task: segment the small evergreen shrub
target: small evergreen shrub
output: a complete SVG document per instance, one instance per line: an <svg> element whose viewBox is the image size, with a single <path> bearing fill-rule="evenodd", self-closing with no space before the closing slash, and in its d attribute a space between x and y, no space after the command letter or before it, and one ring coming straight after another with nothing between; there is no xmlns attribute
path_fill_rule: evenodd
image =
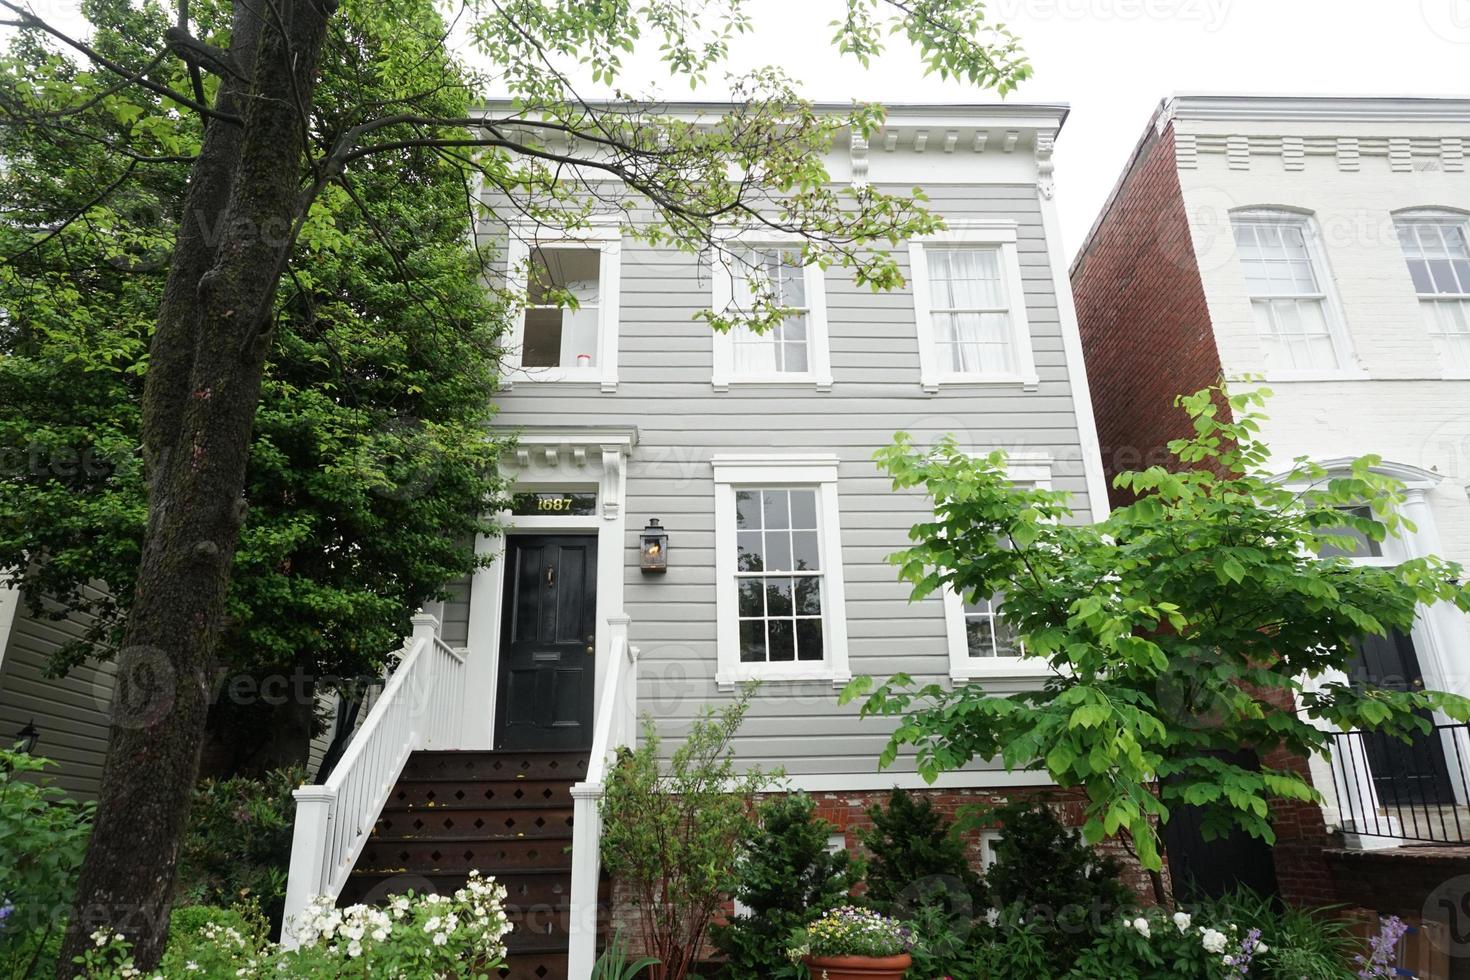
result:
<svg viewBox="0 0 1470 980"><path fill-rule="evenodd" d="M862 863L852 861L847 851L828 852L829 824L816 818L814 801L802 792L762 802L757 811L757 825L742 844L735 870L733 897L750 910L748 915L737 917L712 931L713 942L726 958L725 975L730 980L780 980L801 976L783 948L792 933L804 928L828 910L843 905L862 874Z"/></svg>
<svg viewBox="0 0 1470 980"><path fill-rule="evenodd" d="M1065 828L1047 806L1017 801L988 811L988 817L1001 823L1001 836L995 847L996 858L985 878L1002 927L1024 924L1038 927L1054 968L1060 970L1098 937L1101 928L1137 904L1134 894L1120 880L1118 863L1086 846L1075 831Z"/></svg>
<svg viewBox="0 0 1470 980"><path fill-rule="evenodd" d="M919 906L940 905L956 916L971 917L982 914L989 906L985 885L972 868L964 847L943 815L935 810L928 798L917 798L902 789L893 789L886 807L874 807L867 811L874 827L858 835L871 856L867 878L867 897L877 908L905 917Z"/></svg>

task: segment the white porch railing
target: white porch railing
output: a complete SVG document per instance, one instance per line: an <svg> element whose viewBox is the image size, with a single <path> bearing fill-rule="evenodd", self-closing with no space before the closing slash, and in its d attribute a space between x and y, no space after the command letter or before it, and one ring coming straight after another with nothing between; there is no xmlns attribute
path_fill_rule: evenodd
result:
<svg viewBox="0 0 1470 980"><path fill-rule="evenodd" d="M421 614L413 618L413 631L396 670L324 785L303 786L294 792L297 806L282 933L285 945L294 946L294 922L314 898L325 895L335 898L340 893L410 755L416 750L452 746L460 733L465 665L464 655L448 646L438 637L439 623L433 615Z"/></svg>
<svg viewBox="0 0 1470 980"><path fill-rule="evenodd" d="M610 646L611 655L598 705L592 748L585 781L573 785L574 812L570 912L570 936L568 977L590 977L595 966L599 899L601 826L599 809L609 765L620 748L635 746L637 739L638 648L628 644L628 617L609 618L612 635Z"/></svg>

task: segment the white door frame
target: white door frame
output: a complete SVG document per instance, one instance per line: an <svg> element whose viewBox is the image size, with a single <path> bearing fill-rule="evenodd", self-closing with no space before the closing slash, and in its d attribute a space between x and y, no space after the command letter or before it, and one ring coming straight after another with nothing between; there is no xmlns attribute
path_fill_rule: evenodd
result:
<svg viewBox="0 0 1470 980"><path fill-rule="evenodd" d="M505 535L519 533L564 534L596 534L598 542L594 705L600 702L613 632L608 625L624 616L624 556L626 537L626 466L639 437L635 428L594 426L573 428L527 427L520 432L512 457L501 464L517 491L595 489L598 495L595 514L583 516L514 516L504 511L497 517L504 534L477 538L476 554L493 556L493 564L475 570L471 583L467 644L468 656L461 750L486 750L494 748L495 708L498 692L501 619L504 582Z"/></svg>
<svg viewBox="0 0 1470 980"><path fill-rule="evenodd" d="M0 667L2 669L13 626L21 603L21 595L19 587L5 583L0 583Z"/></svg>

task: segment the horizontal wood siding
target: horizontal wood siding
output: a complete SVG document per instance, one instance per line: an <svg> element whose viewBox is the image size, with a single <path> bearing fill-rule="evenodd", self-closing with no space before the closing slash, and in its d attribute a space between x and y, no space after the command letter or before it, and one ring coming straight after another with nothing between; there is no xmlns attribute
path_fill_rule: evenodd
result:
<svg viewBox="0 0 1470 980"><path fill-rule="evenodd" d="M17 611L0 668L0 737L9 747L19 730L32 720L41 734L36 753L58 763L48 773L58 786L77 799L94 799L99 789L106 750L109 711L113 690L114 665L87 663L74 669L64 678L48 678L45 673L53 653L66 643L81 636L88 622L76 613L62 620L33 616L23 603Z"/></svg>
<svg viewBox="0 0 1470 980"><path fill-rule="evenodd" d="M1072 492L1079 514L1087 516L1086 487L1050 263L1034 186L989 185L928 187L932 207L951 218L1007 218L1019 224L1018 249L1040 386L1024 392L1019 385L948 388L933 396L922 391L913 299L910 289L881 294L853 284L839 268L826 272L833 388L829 393L798 385L713 391L711 330L692 316L710 304L710 276L694 257L625 240L622 259L619 382L617 393L603 394L594 385L517 383L499 397L499 426L634 425L640 438L629 465L625 583L632 642L642 648L640 704L675 741L704 705L730 698L717 690L713 474L708 460L716 453L824 452L840 456L839 487L851 670L882 676L901 669L925 680L949 677L945 626L939 597L913 603L885 556L904 546L910 527L928 516L921 495L895 494L871 457L901 429L924 441L948 432L969 446L1048 454L1055 459L1054 487ZM831 683L769 683L762 690L738 739L741 759L801 774L872 773L890 727L879 721L858 721L856 708L840 707ZM669 572L645 578L638 569L636 533L650 516L659 518L670 532ZM907 275L907 249L895 250Z"/></svg>

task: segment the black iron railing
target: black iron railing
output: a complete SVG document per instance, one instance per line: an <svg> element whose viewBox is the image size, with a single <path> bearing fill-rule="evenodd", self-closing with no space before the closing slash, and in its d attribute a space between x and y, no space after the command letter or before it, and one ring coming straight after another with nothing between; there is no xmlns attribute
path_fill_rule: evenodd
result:
<svg viewBox="0 0 1470 980"><path fill-rule="evenodd" d="M1470 761L1470 724L1438 725L1406 742L1383 733L1356 731L1333 734L1333 774L1337 806L1344 831L1368 837L1396 838L1409 841L1452 844L1470 843L1470 780L1466 780Z"/></svg>

